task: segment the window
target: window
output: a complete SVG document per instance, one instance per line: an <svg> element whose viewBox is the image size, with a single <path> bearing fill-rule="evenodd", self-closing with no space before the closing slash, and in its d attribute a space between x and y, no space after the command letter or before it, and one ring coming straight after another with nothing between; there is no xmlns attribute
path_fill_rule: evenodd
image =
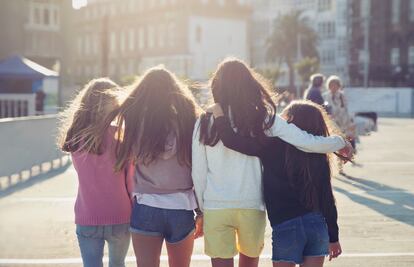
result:
<svg viewBox="0 0 414 267"><path fill-rule="evenodd" d="M413 65L414 67L414 45L410 46L409 45L408 56L408 63L409 65Z"/></svg>
<svg viewBox="0 0 414 267"><path fill-rule="evenodd" d="M34 24L38 24L37 25L41 24L41 18L40 9L36 7L34 9Z"/></svg>
<svg viewBox="0 0 414 267"><path fill-rule="evenodd" d="M148 46L149 48L153 48L154 47L155 39L154 41L155 37L154 34L154 30L153 26L149 25L147 28L147 40Z"/></svg>
<svg viewBox="0 0 414 267"><path fill-rule="evenodd" d="M120 34L120 50L122 54L125 50L125 37L126 39L125 31L121 31Z"/></svg>
<svg viewBox="0 0 414 267"><path fill-rule="evenodd" d="M390 1L392 6L391 9L391 20L392 24L398 24L400 21L400 5L401 1L399 0L392 0L394 1Z"/></svg>
<svg viewBox="0 0 414 267"><path fill-rule="evenodd" d="M138 36L139 48L141 49L145 48L145 33L144 28L140 27L138 32Z"/></svg>
<svg viewBox="0 0 414 267"><path fill-rule="evenodd" d="M334 64L335 62L335 51L333 50L326 50L321 52L321 63L329 65L330 64Z"/></svg>
<svg viewBox="0 0 414 267"><path fill-rule="evenodd" d="M160 47L164 47L165 43L165 27L162 25L161 24L158 28L158 46Z"/></svg>
<svg viewBox="0 0 414 267"><path fill-rule="evenodd" d="M53 10L54 24L58 26L59 24L59 10L57 9L55 9Z"/></svg>
<svg viewBox="0 0 414 267"><path fill-rule="evenodd" d="M330 10L331 8L331 0L318 0L318 10L321 11Z"/></svg>
<svg viewBox="0 0 414 267"><path fill-rule="evenodd" d="M335 37L335 22L322 22L318 23L318 33L320 38L325 39L330 39Z"/></svg>
<svg viewBox="0 0 414 267"><path fill-rule="evenodd" d="M45 25L49 25L50 21L50 13L48 8L45 8L44 11L44 17L43 21Z"/></svg>
<svg viewBox="0 0 414 267"><path fill-rule="evenodd" d="M400 53L399 48L392 48L391 51L391 55L390 62L392 66L398 66L400 63Z"/></svg>
<svg viewBox="0 0 414 267"><path fill-rule="evenodd" d="M409 19L410 21L414 21L414 0L410 0L409 5Z"/></svg>
<svg viewBox="0 0 414 267"><path fill-rule="evenodd" d="M97 53L98 55L99 49L99 34L94 34L93 37L92 53L96 55Z"/></svg>
<svg viewBox="0 0 414 267"><path fill-rule="evenodd" d="M128 34L128 47L130 51L133 51L135 48L135 34L134 29L130 28L132 29L129 29Z"/></svg>
<svg viewBox="0 0 414 267"><path fill-rule="evenodd" d="M175 25L176 24L173 23L169 24L168 29L168 42L169 46L173 47L174 45L175 47Z"/></svg>
<svg viewBox="0 0 414 267"><path fill-rule="evenodd" d="M200 44L202 40L202 28L199 26L197 26L196 29L196 42Z"/></svg>
<svg viewBox="0 0 414 267"><path fill-rule="evenodd" d="M90 51L91 45L90 41L91 37L90 39L90 34L86 34L84 40L84 50L86 55L88 56L90 55Z"/></svg>
<svg viewBox="0 0 414 267"><path fill-rule="evenodd" d="M363 18L367 18L370 13L370 2L366 0L360 0L360 16Z"/></svg>
<svg viewBox="0 0 414 267"><path fill-rule="evenodd" d="M82 55L83 53L83 45L82 38L80 35L77 39L77 49L78 55Z"/></svg>
<svg viewBox="0 0 414 267"><path fill-rule="evenodd" d="M116 34L115 32L111 32L110 35L110 53L114 54L116 51Z"/></svg>

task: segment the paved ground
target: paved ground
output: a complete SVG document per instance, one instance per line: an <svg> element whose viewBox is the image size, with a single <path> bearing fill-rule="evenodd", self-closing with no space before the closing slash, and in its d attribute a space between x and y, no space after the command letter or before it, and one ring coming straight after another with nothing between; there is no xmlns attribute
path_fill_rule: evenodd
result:
<svg viewBox="0 0 414 267"><path fill-rule="evenodd" d="M367 137L362 137L356 166L346 166L345 170L349 177L337 176L334 180L334 184L339 212L340 237L344 252L342 257L325 265L330 266L391 266L395 267L414 266L414 155L412 150L414 146L414 120L402 119L380 119L379 132ZM74 169L70 167L59 173L34 178L28 186L22 186L10 194L0 194L0 266L81 266L74 230L73 217L73 202L77 187ZM194 252L195 258L191 266L209 266L209 261L202 256L203 248L202 240L197 240ZM272 266L269 258L271 247L269 226L266 235L266 244L260 266ZM134 266L132 249L129 250L128 266ZM165 258L161 266L167 266Z"/></svg>

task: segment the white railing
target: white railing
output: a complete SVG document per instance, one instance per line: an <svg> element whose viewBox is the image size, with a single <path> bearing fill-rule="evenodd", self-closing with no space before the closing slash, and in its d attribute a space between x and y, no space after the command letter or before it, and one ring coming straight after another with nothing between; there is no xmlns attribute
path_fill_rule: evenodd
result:
<svg viewBox="0 0 414 267"><path fill-rule="evenodd" d="M57 149L56 141L57 127L58 119L56 115L47 115L32 117L16 118L0 119L0 177L10 177L14 175L20 176L24 171L29 171L31 177L33 168L38 167L42 173L42 166L46 163L51 163L52 168L60 167L63 164L62 159L65 155Z"/></svg>
<svg viewBox="0 0 414 267"><path fill-rule="evenodd" d="M9 118L18 117L31 116L35 115L35 94L0 94L0 118Z"/></svg>

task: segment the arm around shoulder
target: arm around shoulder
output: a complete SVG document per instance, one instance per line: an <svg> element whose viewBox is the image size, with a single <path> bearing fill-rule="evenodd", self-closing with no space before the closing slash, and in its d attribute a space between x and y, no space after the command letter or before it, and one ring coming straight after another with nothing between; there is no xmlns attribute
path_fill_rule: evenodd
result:
<svg viewBox="0 0 414 267"><path fill-rule="evenodd" d="M339 136L330 136L326 137L322 136L315 136L304 131L299 128L293 124L288 122L279 116L276 116L275 122L271 129L270 134L272 136L276 136L280 138L286 142L292 145L305 152L316 153L328 153L337 151L345 147L346 144L344 139Z"/></svg>

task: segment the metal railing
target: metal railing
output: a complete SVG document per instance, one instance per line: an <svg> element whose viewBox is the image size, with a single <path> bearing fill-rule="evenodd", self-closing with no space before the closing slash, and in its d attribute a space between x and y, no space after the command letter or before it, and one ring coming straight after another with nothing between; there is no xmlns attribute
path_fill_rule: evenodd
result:
<svg viewBox="0 0 414 267"><path fill-rule="evenodd" d="M35 94L0 94L0 118L9 118L18 117L31 116L35 115Z"/></svg>

